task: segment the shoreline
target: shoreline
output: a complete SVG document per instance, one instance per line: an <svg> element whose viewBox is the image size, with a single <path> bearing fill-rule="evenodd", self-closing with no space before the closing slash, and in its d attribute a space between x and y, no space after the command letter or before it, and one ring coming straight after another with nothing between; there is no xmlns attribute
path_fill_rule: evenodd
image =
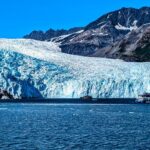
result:
<svg viewBox="0 0 150 150"><path fill-rule="evenodd" d="M0 103L33 103L54 104L137 104L136 99L134 98L103 98L97 99L87 100L77 99L69 98L65 99L64 97L64 99L60 98L55 98L57 99L4 99L0 100Z"/></svg>

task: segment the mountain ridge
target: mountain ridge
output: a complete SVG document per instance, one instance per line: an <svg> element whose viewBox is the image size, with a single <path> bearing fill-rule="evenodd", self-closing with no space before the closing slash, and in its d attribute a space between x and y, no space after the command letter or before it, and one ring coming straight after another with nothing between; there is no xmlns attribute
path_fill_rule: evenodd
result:
<svg viewBox="0 0 150 150"><path fill-rule="evenodd" d="M50 40L52 38L64 35L73 33L83 29L82 27L73 27L75 28L71 28L67 30L63 29L53 30L55 29L50 28L49 30L45 31L46 32L40 30L38 31L34 30L36 31L33 31L29 34L24 36L23 38L28 39L41 40L39 41Z"/></svg>
<svg viewBox="0 0 150 150"><path fill-rule="evenodd" d="M136 52L134 57L128 55L128 58L121 57L120 55L109 55L111 54L112 46L114 51L115 45L125 38L127 34L131 32L136 30L146 24L149 26L150 20L150 7L143 7L139 9L133 8L126 8L124 7L120 9L106 14L101 16L95 21L82 28L77 28L71 32L64 32L68 34L59 34L59 36L54 36L50 38L47 38L47 41L52 41L60 44L61 51L65 53L76 55L100 57L105 57L117 59L122 59L126 61L150 61L150 56L146 59L142 58L138 59L137 54ZM29 38L33 39L35 38L29 35L30 36L25 36L25 38ZM142 51L142 47L138 47L138 51ZM147 53L146 53L141 57L146 57ZM149 54L149 47L147 51ZM143 39L145 35L143 33ZM108 55L106 54L109 53Z"/></svg>

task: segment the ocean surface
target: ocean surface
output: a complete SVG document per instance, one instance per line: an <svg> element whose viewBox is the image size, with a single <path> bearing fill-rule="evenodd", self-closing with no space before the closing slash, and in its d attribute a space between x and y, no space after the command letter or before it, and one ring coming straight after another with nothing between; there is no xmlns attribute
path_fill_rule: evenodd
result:
<svg viewBox="0 0 150 150"><path fill-rule="evenodd" d="M97 150L126 149L128 150L139 149L143 150L150 149L150 105L138 104L124 104L120 105L112 104L114 105L106 104L95 105L77 104L56 104L21 104L9 103L7 104L0 104L0 149L3 150L59 150L78 150L82 149L89 150Z"/></svg>

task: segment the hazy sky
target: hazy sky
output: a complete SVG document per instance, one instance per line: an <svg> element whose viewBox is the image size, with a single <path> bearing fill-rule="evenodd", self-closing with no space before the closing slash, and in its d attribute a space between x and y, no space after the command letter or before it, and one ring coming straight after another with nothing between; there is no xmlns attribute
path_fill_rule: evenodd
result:
<svg viewBox="0 0 150 150"><path fill-rule="evenodd" d="M150 6L150 0L0 0L0 38L18 38L32 31L33 30L44 30L44 31L50 28L59 29L64 28L66 29L77 26L83 26L96 19L105 13L118 9L122 7L133 7L138 8L144 6Z"/></svg>

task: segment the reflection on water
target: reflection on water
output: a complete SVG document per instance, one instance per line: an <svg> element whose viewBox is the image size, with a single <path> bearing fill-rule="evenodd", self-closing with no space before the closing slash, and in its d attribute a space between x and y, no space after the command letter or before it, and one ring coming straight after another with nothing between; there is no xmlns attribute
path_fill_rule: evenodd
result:
<svg viewBox="0 0 150 150"><path fill-rule="evenodd" d="M0 104L0 147L2 150L9 149L13 150L20 149L39 149L43 150L52 149L52 150L59 149L87 149L91 150L102 149L150 149L150 105L62 105L22 104Z"/></svg>

